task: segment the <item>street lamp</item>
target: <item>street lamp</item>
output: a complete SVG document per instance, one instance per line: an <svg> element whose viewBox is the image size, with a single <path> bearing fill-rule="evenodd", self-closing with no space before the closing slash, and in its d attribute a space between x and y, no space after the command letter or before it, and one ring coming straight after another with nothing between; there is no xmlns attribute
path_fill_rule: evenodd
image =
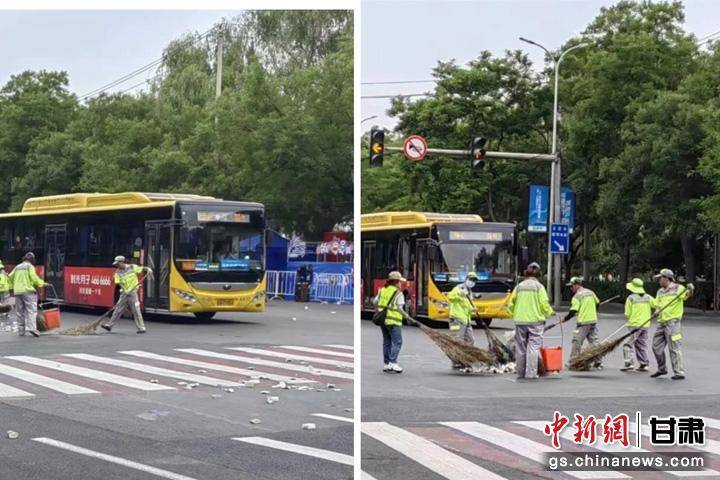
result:
<svg viewBox="0 0 720 480"><path fill-rule="evenodd" d="M563 51L558 55L554 55L543 45L523 37L518 37L522 41L540 48L554 61L554 94L552 140L551 153L555 158L551 167L551 186L550 199L551 223L561 223L560 191L561 187L561 160L557 150L558 93L559 79L559 67L566 54L576 49L588 46L591 43L581 43L573 46ZM554 278L554 288L551 294L555 308L559 306L561 294L561 263L560 256L556 254L554 265L550 247L550 230L548 227L548 247L547 290L551 293L551 278Z"/></svg>

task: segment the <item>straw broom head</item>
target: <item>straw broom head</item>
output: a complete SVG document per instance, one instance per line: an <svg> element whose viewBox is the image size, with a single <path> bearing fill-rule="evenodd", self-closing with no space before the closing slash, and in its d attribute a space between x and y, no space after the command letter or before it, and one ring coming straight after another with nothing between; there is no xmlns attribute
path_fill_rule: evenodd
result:
<svg viewBox="0 0 720 480"><path fill-rule="evenodd" d="M497 361L494 355L486 350L461 342L441 332L432 329L422 324L416 323L446 355L452 361L464 367L469 367L481 363L492 365Z"/></svg>
<svg viewBox="0 0 720 480"><path fill-rule="evenodd" d="M635 332L630 332L615 339L605 341L581 351L576 356L571 358L569 362L569 370L587 370L603 358L610 353Z"/></svg>

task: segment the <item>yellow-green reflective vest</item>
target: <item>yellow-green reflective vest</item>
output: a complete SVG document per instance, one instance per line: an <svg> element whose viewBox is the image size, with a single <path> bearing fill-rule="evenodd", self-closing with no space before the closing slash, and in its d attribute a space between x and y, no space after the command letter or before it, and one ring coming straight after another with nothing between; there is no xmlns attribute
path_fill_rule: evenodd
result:
<svg viewBox="0 0 720 480"><path fill-rule="evenodd" d="M536 278L532 277L519 283L512 292L507 307L509 312L516 324L536 324L545 322L546 318L553 314L554 312L549 303L547 293L543 285Z"/></svg>
<svg viewBox="0 0 720 480"><path fill-rule="evenodd" d="M473 305L469 299L467 288L462 284L457 284L446 296L450 304L450 310L449 314L450 318L455 319L465 324L469 323L474 309Z"/></svg>
<svg viewBox="0 0 720 480"><path fill-rule="evenodd" d="M403 317L397 306L397 297L403 294L399 292L398 288L392 285L389 285L382 288L379 293L377 306L381 309L387 306L388 307L385 320L385 325L390 326L402 326L402 319ZM396 291L398 291L398 293L393 300L392 305L390 305L390 301Z"/></svg>
<svg viewBox="0 0 720 480"><path fill-rule="evenodd" d="M8 274L3 270L1 271L0 272L0 293L8 293L11 287L10 280Z"/></svg>
<svg viewBox="0 0 720 480"><path fill-rule="evenodd" d="M571 302L570 310L578 311L576 323L579 325L597 323L597 304L600 304L599 300L593 291L586 288L580 288L573 296Z"/></svg>
<svg viewBox="0 0 720 480"><path fill-rule="evenodd" d="M35 293L37 288L43 286L45 282L37 275L35 268L32 264L26 261L23 261L13 269L9 276L10 282L15 295L27 293Z"/></svg>
<svg viewBox="0 0 720 480"><path fill-rule="evenodd" d="M681 319L684 312L684 301L690 296L690 292L683 286L676 283L672 283L666 288L660 288L657 292L653 304L653 308L658 309L662 309L669 304L679 296L679 299L663 310L658 319L658 323L664 323L676 319Z"/></svg>
<svg viewBox="0 0 720 480"><path fill-rule="evenodd" d="M115 284L120 285L120 287L124 293L130 292L139 285L138 274L142 272L143 268L137 265L128 265L123 269L118 268L114 276Z"/></svg>
<svg viewBox="0 0 720 480"><path fill-rule="evenodd" d="M652 304L653 300L651 296L647 294L643 294L641 295L633 293L626 299L625 306L625 315L628 319L627 324L630 327L637 327L648 328L651 323L647 321L652 317Z"/></svg>

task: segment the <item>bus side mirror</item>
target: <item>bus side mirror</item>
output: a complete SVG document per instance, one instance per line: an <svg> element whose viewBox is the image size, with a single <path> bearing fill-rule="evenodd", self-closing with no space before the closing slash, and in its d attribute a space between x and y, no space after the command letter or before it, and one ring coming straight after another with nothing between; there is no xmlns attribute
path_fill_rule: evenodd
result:
<svg viewBox="0 0 720 480"><path fill-rule="evenodd" d="M520 247L519 269L522 271L526 270L529 263L529 251L527 246L524 246Z"/></svg>

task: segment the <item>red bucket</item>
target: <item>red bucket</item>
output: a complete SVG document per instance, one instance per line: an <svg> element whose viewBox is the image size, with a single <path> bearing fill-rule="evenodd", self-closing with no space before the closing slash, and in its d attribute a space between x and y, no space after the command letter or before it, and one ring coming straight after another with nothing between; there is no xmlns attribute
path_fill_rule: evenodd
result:
<svg viewBox="0 0 720 480"><path fill-rule="evenodd" d="M563 355L562 346L558 346L556 347L541 347L540 352L543 364L545 370L551 372L558 372L562 370L563 359Z"/></svg>
<svg viewBox="0 0 720 480"><path fill-rule="evenodd" d="M60 310L57 304L51 303L53 304L41 304L40 307L44 321L44 330L50 330L60 328L61 324Z"/></svg>

